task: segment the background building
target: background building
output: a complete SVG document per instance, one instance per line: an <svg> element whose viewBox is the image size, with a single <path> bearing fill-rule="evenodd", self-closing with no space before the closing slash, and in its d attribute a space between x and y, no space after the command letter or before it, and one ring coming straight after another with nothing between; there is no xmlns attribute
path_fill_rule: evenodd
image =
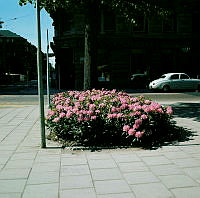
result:
<svg viewBox="0 0 200 198"><path fill-rule="evenodd" d="M200 66L199 56L200 52L199 43L199 34L198 21L200 13L200 2L197 0L177 0L173 1L166 1L168 6L173 10L173 16L166 18L152 17L136 16L137 26L133 23L129 23L123 18L117 15L113 12L104 7L97 13L98 17L97 30L97 48L96 73L95 73L97 80L96 87L116 88L120 89L131 88L130 79L131 74L140 73L146 73L150 79L154 79L164 73L171 72L185 72L194 77L200 74ZM63 89L83 89L84 53L84 26L85 28L84 16L81 10L76 12L62 9L50 14L54 21L55 34L54 41L51 46L55 54L56 60L57 86Z"/></svg>
<svg viewBox="0 0 200 198"><path fill-rule="evenodd" d="M14 33L8 30L0 30L0 84L7 84L23 82L25 81L29 81L33 79L37 79L37 48L25 39Z"/></svg>

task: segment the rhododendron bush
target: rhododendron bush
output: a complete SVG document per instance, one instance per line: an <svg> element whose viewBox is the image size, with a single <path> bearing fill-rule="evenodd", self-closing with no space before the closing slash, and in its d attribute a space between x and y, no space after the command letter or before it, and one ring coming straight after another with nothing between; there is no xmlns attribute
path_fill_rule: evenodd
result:
<svg viewBox="0 0 200 198"><path fill-rule="evenodd" d="M142 141L147 139L152 136L158 137L167 132L164 130L170 123L172 112L172 108L168 106L163 106L142 96L132 97L124 92L118 92L115 90L108 91L103 89L99 90L92 89L94 90L82 91L69 91L55 94L51 101L51 105L46 117L46 125L50 131L50 135L53 134L55 139L69 142L73 142L77 145L90 146L103 146L130 145L136 141Z"/></svg>

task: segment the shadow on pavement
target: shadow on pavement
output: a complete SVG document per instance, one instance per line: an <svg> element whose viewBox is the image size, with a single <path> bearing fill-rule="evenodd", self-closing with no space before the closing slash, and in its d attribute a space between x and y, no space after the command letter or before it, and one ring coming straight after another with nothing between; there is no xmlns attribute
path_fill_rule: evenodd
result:
<svg viewBox="0 0 200 198"><path fill-rule="evenodd" d="M186 128L178 126L177 127L175 122L169 127L170 128L165 130L166 134L163 133L163 135L158 135L159 137L154 136L146 138L147 139L140 143L142 148L145 149L149 149L154 150L159 148L163 146L172 146L176 145L177 146L182 142L193 140L195 136L198 136L197 133ZM139 147L139 144L138 145Z"/></svg>
<svg viewBox="0 0 200 198"><path fill-rule="evenodd" d="M166 130L165 133L162 133L162 128L160 131L163 135L156 134L160 137L159 138L155 136L147 139L144 145L144 141L143 143L144 146L141 146L145 149L156 149L163 146L170 145L174 145L178 146L180 144L179 143L188 141L193 140L195 136L198 136L197 132L193 131L190 130L184 127L181 127L176 124L176 121L172 121L172 125L167 129L163 129ZM198 103L189 103L185 102L187 103L178 103L171 105L173 108L174 114L173 112L174 117L183 118L189 118L193 120L194 121L200 122L200 104ZM191 145L190 142L189 145Z"/></svg>
<svg viewBox="0 0 200 198"><path fill-rule="evenodd" d="M179 103L177 106L177 104L173 106L174 116L182 118L193 118L194 121L196 121L200 122L200 103Z"/></svg>
<svg viewBox="0 0 200 198"><path fill-rule="evenodd" d="M124 149L133 148L149 150L155 150L164 146L177 146L181 145L181 143L186 142L192 140L194 140L195 136L198 136L196 132L189 130L186 128L177 126L175 121L172 121L170 126L166 129L164 128L158 131L157 130L157 134L154 133L154 135L143 137L141 141L139 142L133 142L132 145L126 145L106 146L83 146L74 144L70 144L72 143L67 141L63 143L59 141L60 146L64 149L77 150L90 150L91 152L96 151L100 151L106 149ZM190 143L188 143L188 145L193 145ZM48 140L53 141L51 138ZM186 145L185 143L183 144Z"/></svg>

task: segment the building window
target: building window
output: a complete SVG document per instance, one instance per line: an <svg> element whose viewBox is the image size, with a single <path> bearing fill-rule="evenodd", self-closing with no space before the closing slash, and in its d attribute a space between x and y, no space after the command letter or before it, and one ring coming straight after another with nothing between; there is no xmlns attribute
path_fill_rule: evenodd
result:
<svg viewBox="0 0 200 198"><path fill-rule="evenodd" d="M101 13L101 30L102 34L104 32L114 32L116 31L116 27L115 14L111 11L107 10L103 10Z"/></svg>
<svg viewBox="0 0 200 198"><path fill-rule="evenodd" d="M110 80L110 70L109 72L110 68L109 70L109 65L99 65L101 66L97 66L98 76L98 82L109 82Z"/></svg>
<svg viewBox="0 0 200 198"><path fill-rule="evenodd" d="M177 30L178 32L187 33L191 33L192 31L192 16L188 15L189 16L179 16L177 20L178 20L177 25Z"/></svg>
<svg viewBox="0 0 200 198"><path fill-rule="evenodd" d="M174 17L171 17L163 19L162 24L162 31L165 32L175 32L176 30L176 21Z"/></svg>
<svg viewBox="0 0 200 198"><path fill-rule="evenodd" d="M134 20L132 22L132 31L135 32L147 32L148 28L148 22L145 16L141 15L137 15L139 16L136 16Z"/></svg>
<svg viewBox="0 0 200 198"><path fill-rule="evenodd" d="M144 73L147 71L147 66L145 64L145 57L144 52L143 54L141 50L141 53L135 53L131 55L130 60L130 72L131 74Z"/></svg>
<svg viewBox="0 0 200 198"><path fill-rule="evenodd" d="M65 33L69 33L71 31L72 27L73 21L72 17L70 17L66 18L63 22L62 27L62 32Z"/></svg>
<svg viewBox="0 0 200 198"><path fill-rule="evenodd" d="M124 32L122 33L126 32L130 32L130 27L131 27L129 22L126 22L128 21L124 18L126 17L118 16L116 18L116 31L119 32Z"/></svg>

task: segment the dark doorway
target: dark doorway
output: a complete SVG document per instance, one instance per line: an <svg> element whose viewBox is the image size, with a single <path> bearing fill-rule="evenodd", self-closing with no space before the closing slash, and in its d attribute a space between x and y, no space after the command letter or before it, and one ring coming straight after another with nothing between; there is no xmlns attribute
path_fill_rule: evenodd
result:
<svg viewBox="0 0 200 198"><path fill-rule="evenodd" d="M75 74L74 70L73 57L73 49L69 48L64 48L60 50L60 54L59 55L60 59L59 63L60 66L59 71L59 75L58 75L60 79L60 89L68 90L76 88L75 87L75 78L74 74Z"/></svg>

